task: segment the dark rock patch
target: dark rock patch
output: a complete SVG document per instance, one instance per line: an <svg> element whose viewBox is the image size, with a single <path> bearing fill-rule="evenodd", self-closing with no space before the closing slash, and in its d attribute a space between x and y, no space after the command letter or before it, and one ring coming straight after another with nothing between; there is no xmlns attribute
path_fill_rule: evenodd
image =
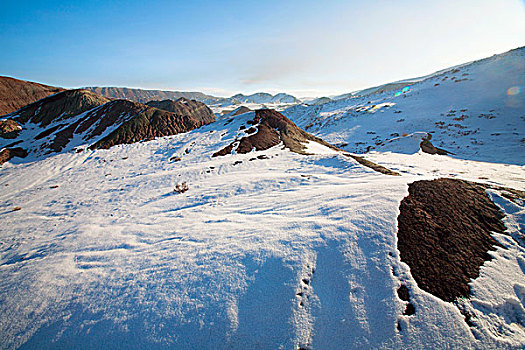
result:
<svg viewBox="0 0 525 350"><path fill-rule="evenodd" d="M21 129L21 126L15 121L11 119L4 119L0 120L0 137L8 139L12 139L17 137Z"/></svg>
<svg viewBox="0 0 525 350"><path fill-rule="evenodd" d="M36 140L39 140L46 137L50 135L59 129L65 126L65 124L59 124L57 125L56 125L47 129L46 129L37 135L35 137Z"/></svg>
<svg viewBox="0 0 525 350"><path fill-rule="evenodd" d="M231 115L234 116L235 116L250 112L252 111L251 109L245 106L241 106L233 111Z"/></svg>
<svg viewBox="0 0 525 350"><path fill-rule="evenodd" d="M401 260L409 265L413 276L420 288L446 301L452 302L459 297L468 297L470 293L469 282L478 277L481 265L492 257L487 253L499 244L491 235L492 231L503 232L505 227L502 221L503 215L485 193L485 186L461 180L444 179L417 181L409 185L409 195L402 200L398 220L398 244Z"/></svg>
<svg viewBox="0 0 525 350"><path fill-rule="evenodd" d="M190 112L187 114L180 114L159 109L124 100L120 100L122 104L132 105L141 109L133 117L122 123L118 128L102 139L90 146L91 149L107 149L115 145L122 144L129 144L141 141L147 141L159 137L168 136L190 131L208 123L209 119L201 114L194 115Z"/></svg>
<svg viewBox="0 0 525 350"><path fill-rule="evenodd" d="M440 155L455 154L445 150L435 147L430 141L432 137L432 135L428 133L426 138L423 139L420 144L420 147L423 152L430 154L436 154Z"/></svg>
<svg viewBox="0 0 525 350"><path fill-rule="evenodd" d="M257 131L257 129L256 128L252 126L252 127L249 128L244 131L248 134L251 134Z"/></svg>
<svg viewBox="0 0 525 350"><path fill-rule="evenodd" d="M415 314L415 308L413 304L409 302L406 307L405 311L402 313L405 315L410 316Z"/></svg>
<svg viewBox="0 0 525 350"><path fill-rule="evenodd" d="M404 301L408 301L410 300L409 291L406 285L402 285L398 288L397 293L400 299Z"/></svg>
<svg viewBox="0 0 525 350"><path fill-rule="evenodd" d="M25 158L28 154L28 153L25 149L18 147L16 148L4 148L4 149L0 151L0 165L8 161L14 157L16 157Z"/></svg>
<svg viewBox="0 0 525 350"><path fill-rule="evenodd" d="M363 157L346 153L344 153L345 156L350 157L357 161L358 163L362 165L370 168L380 173L387 175L397 176L401 176L400 174L394 171L375 163L368 160Z"/></svg>
<svg viewBox="0 0 525 350"><path fill-rule="evenodd" d="M338 150L336 147L314 136L309 134L298 127L290 120L280 113L269 109L263 109L255 111L255 118L247 123L251 125L257 125L257 133L244 137L239 140L239 144L237 148L237 153L246 153L250 152L254 149L258 151L265 150L277 145L281 142L292 151L301 154L306 154L304 143L308 141L314 141L333 149ZM233 143L226 147L231 151L220 150L212 156L216 156L230 154L233 147ZM250 128L245 132L250 133L255 132L255 129Z"/></svg>
<svg viewBox="0 0 525 350"><path fill-rule="evenodd" d="M203 103L195 100L192 100L182 97L175 101L169 99L161 101L151 101L146 104L148 106L167 111L183 116L186 115L191 115L195 119L202 122L204 126L204 124L208 124L214 122L216 118L213 112Z"/></svg>

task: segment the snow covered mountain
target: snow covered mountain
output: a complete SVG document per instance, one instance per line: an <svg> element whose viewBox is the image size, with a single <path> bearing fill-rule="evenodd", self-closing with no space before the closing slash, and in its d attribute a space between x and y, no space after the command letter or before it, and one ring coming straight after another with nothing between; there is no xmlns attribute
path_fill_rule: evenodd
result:
<svg viewBox="0 0 525 350"><path fill-rule="evenodd" d="M525 48L520 48L506 53L439 72L421 80L413 81L403 87L399 84L395 92L381 89L375 93L338 100L315 106L301 105L293 106L282 113L308 131L351 152L388 151L412 154L418 151L421 139L430 134L435 145L453 153L457 158L517 164L525 164L525 95L522 91L525 84Z"/></svg>
<svg viewBox="0 0 525 350"><path fill-rule="evenodd" d="M182 98L176 101L169 100L151 103L157 108L126 100L111 100L85 90L67 90L43 99L5 116L7 118L1 124L19 125L17 130L9 129L0 135L0 147L9 152L16 146L18 154L29 155L29 159L39 159L46 155L54 152L69 151L87 143L91 148L108 148L117 144L137 142L188 131L214 121L215 117L210 109L202 103ZM82 151L82 147L76 151Z"/></svg>
<svg viewBox="0 0 525 350"><path fill-rule="evenodd" d="M282 112L239 107L213 121L202 116L200 127L166 136L154 133L153 122L143 129L124 128L130 142L105 143L103 147L93 147L113 133L108 130L92 137L98 124L119 130L128 118L151 121L150 113L158 113L170 128L178 123L171 117L188 102L151 102L149 107L128 101L114 101L86 92L65 92L76 97L46 109L43 100L9 116L21 126L5 121L0 130L12 138L0 140L30 151L34 156L12 158L0 167L0 347L6 349L95 348L156 349L424 349L431 348L522 349L525 345L525 171L521 140L523 132L523 94L513 87L524 86L522 48L415 83L395 96L389 91L312 106L300 105ZM59 130L72 129L74 137L60 151L47 153ZM420 150L423 138L455 155L428 154ZM113 108L126 105L138 108L132 117ZM97 118L82 132L77 128L96 114ZM374 151L363 155L348 153L374 146ZM35 135L61 124L47 136L37 139ZM474 134L477 149L466 148Z"/></svg>

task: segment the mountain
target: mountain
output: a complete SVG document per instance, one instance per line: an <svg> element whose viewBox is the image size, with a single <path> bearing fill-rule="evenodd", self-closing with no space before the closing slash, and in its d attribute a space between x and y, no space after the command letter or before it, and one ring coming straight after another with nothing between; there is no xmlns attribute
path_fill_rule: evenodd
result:
<svg viewBox="0 0 525 350"><path fill-rule="evenodd" d="M301 154L309 154L307 149L310 141L338 152L337 148L307 133L299 128L287 118L277 111L266 109L261 109L254 112L254 119L246 121L251 127L243 130L247 135L237 139L226 147L215 153L213 156L222 156L234 153L246 154L253 150L258 151L266 150L282 143L287 148L294 152Z"/></svg>
<svg viewBox="0 0 525 350"><path fill-rule="evenodd" d="M201 102L184 99L169 102L167 106L162 103L158 106L171 110L160 109L127 100L112 100L85 90L67 90L38 101L8 115L5 123L10 123L11 127L7 132L11 133L9 138L4 135L0 142L0 146L9 149L16 145L30 155L30 159L36 159L50 153L73 149L84 144L92 148L108 148L115 145L132 143L189 131L214 121L215 117L209 108Z"/></svg>
<svg viewBox="0 0 525 350"><path fill-rule="evenodd" d="M280 94L273 95L266 93L253 93L255 94L248 95L238 94L231 97L230 100L234 103L252 103L259 104L272 103L279 104L286 103L295 104L301 101L291 95L283 93L278 93Z"/></svg>
<svg viewBox="0 0 525 350"><path fill-rule="evenodd" d="M430 135L435 146L452 153L454 157L473 160L517 164L525 164L525 130L523 126L523 111L525 107L525 98L519 87L525 86L525 48L519 48L506 53L444 70L418 81L413 81L403 87L396 85L397 90L392 91L388 89L364 96L356 96L313 106L295 105L283 111L284 115L309 132L350 152L363 153L370 151L389 151L406 154L413 154L419 151L421 142Z"/></svg>
<svg viewBox="0 0 525 350"><path fill-rule="evenodd" d="M522 116L523 56L519 50L447 70L392 92L384 92L311 106L295 106L282 113L268 108L252 110L240 106L209 123L185 132L185 127L205 123L211 115L201 104L184 99L143 104L126 100L111 100L77 89L56 94L7 116L0 124L0 134L15 138L0 140L0 208L0 342L2 348L253 349L521 349L525 347L525 168L512 134L490 135L501 130L522 133ZM469 130L475 125L474 134L430 132L436 115ZM58 153L51 149L59 129L74 135ZM347 152L362 140L371 140L376 148L360 155ZM450 146L466 144L476 140L478 154ZM404 122L409 135L392 136ZM375 144L385 132L392 142ZM201 115L181 116L182 111ZM463 113L458 105L469 104Z"/></svg>
<svg viewBox="0 0 525 350"><path fill-rule="evenodd" d="M48 96L64 90L64 89L58 87L54 87L37 83L20 80L4 76L0 76L0 115L4 115L16 111L22 107Z"/></svg>
<svg viewBox="0 0 525 350"><path fill-rule="evenodd" d="M196 119L200 121L204 124L208 124L216 120L215 116L211 110L204 104L197 101L182 97L175 101L171 100L155 101L151 101L145 104L148 106L163 110L181 115L192 115Z"/></svg>
<svg viewBox="0 0 525 350"><path fill-rule="evenodd" d="M114 99L125 99L141 103L146 103L153 100L164 100L169 99L176 100L182 97L192 100L196 100L201 102L212 103L220 99L200 92L162 91L164 90L148 90L131 88L121 87L85 87L84 89L103 96Z"/></svg>

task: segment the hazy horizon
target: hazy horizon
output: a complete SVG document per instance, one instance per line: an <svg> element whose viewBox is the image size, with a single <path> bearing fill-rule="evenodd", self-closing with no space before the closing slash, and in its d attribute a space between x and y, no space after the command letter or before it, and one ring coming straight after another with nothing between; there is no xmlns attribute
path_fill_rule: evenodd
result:
<svg viewBox="0 0 525 350"><path fill-rule="evenodd" d="M0 75L70 88L90 86L108 86L177 91L198 91L216 96L228 97L238 93L268 92L273 94L283 92L299 97L316 97L342 94L382 84L426 75L445 68L505 52L524 45L525 21L525 2L519 0L454 2L449 0L424 3L409 1L388 2L384 1L330 1L319 3L312 1L270 1L254 4L237 1L214 2L201 0L192 2L160 1L151 4L135 1L93 1L89 3L50 1L44 3L29 1L5 5L0 18L0 39L3 49L0 55Z"/></svg>

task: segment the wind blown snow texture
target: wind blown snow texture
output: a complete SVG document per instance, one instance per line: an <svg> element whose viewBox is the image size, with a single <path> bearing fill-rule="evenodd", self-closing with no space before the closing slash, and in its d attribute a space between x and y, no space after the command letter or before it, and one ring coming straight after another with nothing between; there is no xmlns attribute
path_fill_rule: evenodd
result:
<svg viewBox="0 0 525 350"><path fill-rule="evenodd" d="M254 113L247 113L228 123L222 120L185 134L103 150L60 154L32 163L5 164L0 175L0 342L3 348L197 348L212 349L243 348L275 349L314 348L519 348L525 345L523 285L525 249L517 237L523 230L523 204L513 203L491 191L507 215L507 226L512 235L498 238L510 249L496 251L495 259L482 268L480 278L473 282L474 299L461 301L480 320L470 329L458 308L419 289L396 249L396 220L400 201L408 194L407 183L440 175L432 171L437 158L442 172L477 181L476 168L502 170L492 181L524 190L525 167L463 161L449 157L421 154L400 156L417 157L422 167L408 167L403 159L382 155L405 174L400 177L385 176L357 164L350 158L329 152L320 145L308 144L308 151L322 154L302 156L277 147L265 151L211 158L212 154L231 142ZM409 287L416 313L412 316L402 316L405 305L395 294L401 282ZM173 191L177 183L187 182L189 190L181 195ZM467 173L454 172L459 163ZM181 162L169 162L175 156L183 158ZM268 159L255 158L264 154Z"/></svg>

